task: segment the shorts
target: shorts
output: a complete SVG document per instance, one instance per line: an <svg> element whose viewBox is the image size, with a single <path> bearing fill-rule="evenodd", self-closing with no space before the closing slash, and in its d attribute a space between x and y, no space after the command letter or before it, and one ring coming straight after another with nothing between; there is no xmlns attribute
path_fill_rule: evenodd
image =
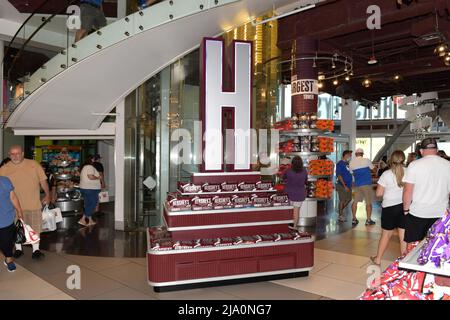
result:
<svg viewBox="0 0 450 320"><path fill-rule="evenodd" d="M301 208L303 202L301 201L291 201L290 204L296 208Z"/></svg>
<svg viewBox="0 0 450 320"><path fill-rule="evenodd" d="M348 192L341 184L338 183L336 186L336 190L338 194L340 203L341 202L346 202L351 201L352 197L352 193L351 188Z"/></svg>
<svg viewBox="0 0 450 320"><path fill-rule="evenodd" d="M23 212L24 222L29 225L30 225L33 230L38 234L42 233L42 223L43 225L42 216L42 211L40 210L23 210Z"/></svg>
<svg viewBox="0 0 450 320"><path fill-rule="evenodd" d="M356 187L354 188L355 194L355 202L360 202L365 201L367 205L371 205L374 199L374 191L372 186L370 185L366 185L364 186Z"/></svg>
<svg viewBox="0 0 450 320"><path fill-rule="evenodd" d="M89 32L94 29L97 30L102 28L102 27L106 26L107 22L103 12L98 8L86 3L80 3L80 10L81 28Z"/></svg>
<svg viewBox="0 0 450 320"><path fill-rule="evenodd" d="M399 205L389 206L391 207L382 208L381 219L381 225L382 229L387 230L393 230L397 228L405 229L405 223L406 217L404 214L403 208L403 204L397 204Z"/></svg>
<svg viewBox="0 0 450 320"><path fill-rule="evenodd" d="M415 216L411 214L405 215L405 242L409 243L423 240L427 235L428 231L431 227L439 218L420 218Z"/></svg>

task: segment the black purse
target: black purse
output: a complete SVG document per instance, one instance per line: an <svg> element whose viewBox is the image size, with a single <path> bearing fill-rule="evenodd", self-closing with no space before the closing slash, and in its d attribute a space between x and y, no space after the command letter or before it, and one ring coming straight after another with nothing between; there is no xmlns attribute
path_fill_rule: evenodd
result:
<svg viewBox="0 0 450 320"><path fill-rule="evenodd" d="M26 242L26 239L25 232L23 224L21 220L18 220L15 225L15 235L14 239L16 244L22 244Z"/></svg>

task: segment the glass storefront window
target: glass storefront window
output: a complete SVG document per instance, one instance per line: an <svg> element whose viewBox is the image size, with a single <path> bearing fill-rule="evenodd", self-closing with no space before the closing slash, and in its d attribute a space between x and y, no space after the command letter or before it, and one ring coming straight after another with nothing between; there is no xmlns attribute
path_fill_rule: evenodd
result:
<svg viewBox="0 0 450 320"><path fill-rule="evenodd" d="M356 114L356 119L359 120L370 120L371 116L370 111L371 111L370 108L366 108L365 106L360 105L357 107Z"/></svg>

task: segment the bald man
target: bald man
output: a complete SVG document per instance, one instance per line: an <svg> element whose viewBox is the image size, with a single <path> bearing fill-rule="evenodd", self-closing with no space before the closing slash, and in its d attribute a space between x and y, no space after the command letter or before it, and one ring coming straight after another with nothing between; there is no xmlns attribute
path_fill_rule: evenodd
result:
<svg viewBox="0 0 450 320"><path fill-rule="evenodd" d="M46 205L50 203L50 194L46 176L44 171L39 163L33 160L25 159L23 149L20 145L14 145L9 150L10 162L0 168L0 176L6 176L11 180L20 203L23 210L23 214L25 223L31 226L36 233L40 234L42 230L42 204ZM32 244L33 248L32 258L38 260L45 256L39 249L39 243ZM13 256L17 259L23 255L22 245L16 243L16 250ZM45 193L45 197L40 201L40 187Z"/></svg>

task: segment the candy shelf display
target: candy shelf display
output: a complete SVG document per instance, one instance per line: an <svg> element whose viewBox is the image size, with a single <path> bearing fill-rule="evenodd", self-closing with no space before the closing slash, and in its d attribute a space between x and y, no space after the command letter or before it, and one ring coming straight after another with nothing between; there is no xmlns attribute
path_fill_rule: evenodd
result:
<svg viewBox="0 0 450 320"><path fill-rule="evenodd" d="M362 300L450 300L450 213L447 211L443 218L439 219L431 228L426 239L420 243L411 244L406 255L398 259L382 274L379 285L372 289L367 290L361 297Z"/></svg>
<svg viewBox="0 0 450 320"><path fill-rule="evenodd" d="M81 211L83 206L81 195L79 191L79 181L81 161L81 147L77 147L71 146L67 147L57 146L49 146L43 148L43 160L47 162L54 174L56 181L56 194L57 196L55 205L60 208L63 213Z"/></svg>
<svg viewBox="0 0 450 320"><path fill-rule="evenodd" d="M306 276L313 267L314 238L310 234L290 232L289 225L292 221L293 207L289 205L289 201L286 195L277 191L271 182L261 182L260 172L246 172L244 173L193 173L189 183L180 183L177 192L169 193L164 209L164 217L165 227L149 229L147 233L148 245L147 259L148 263L148 283L158 292L221 284L225 282L236 281L243 282Z"/></svg>
<svg viewBox="0 0 450 320"><path fill-rule="evenodd" d="M307 114L304 113L296 115L289 119L276 123L273 128L280 130L279 163L279 171L277 177L277 182L282 184L282 178L285 171L290 168L291 159L296 156L300 156L303 160L305 167L308 171L307 196L306 202L302 206L300 213L299 226L312 226L316 224L317 210L317 201L324 201L331 198L334 190L332 179L334 172L334 163L328 159L322 159L334 151L334 139L327 135L334 130L334 121L318 119L315 113Z"/></svg>

